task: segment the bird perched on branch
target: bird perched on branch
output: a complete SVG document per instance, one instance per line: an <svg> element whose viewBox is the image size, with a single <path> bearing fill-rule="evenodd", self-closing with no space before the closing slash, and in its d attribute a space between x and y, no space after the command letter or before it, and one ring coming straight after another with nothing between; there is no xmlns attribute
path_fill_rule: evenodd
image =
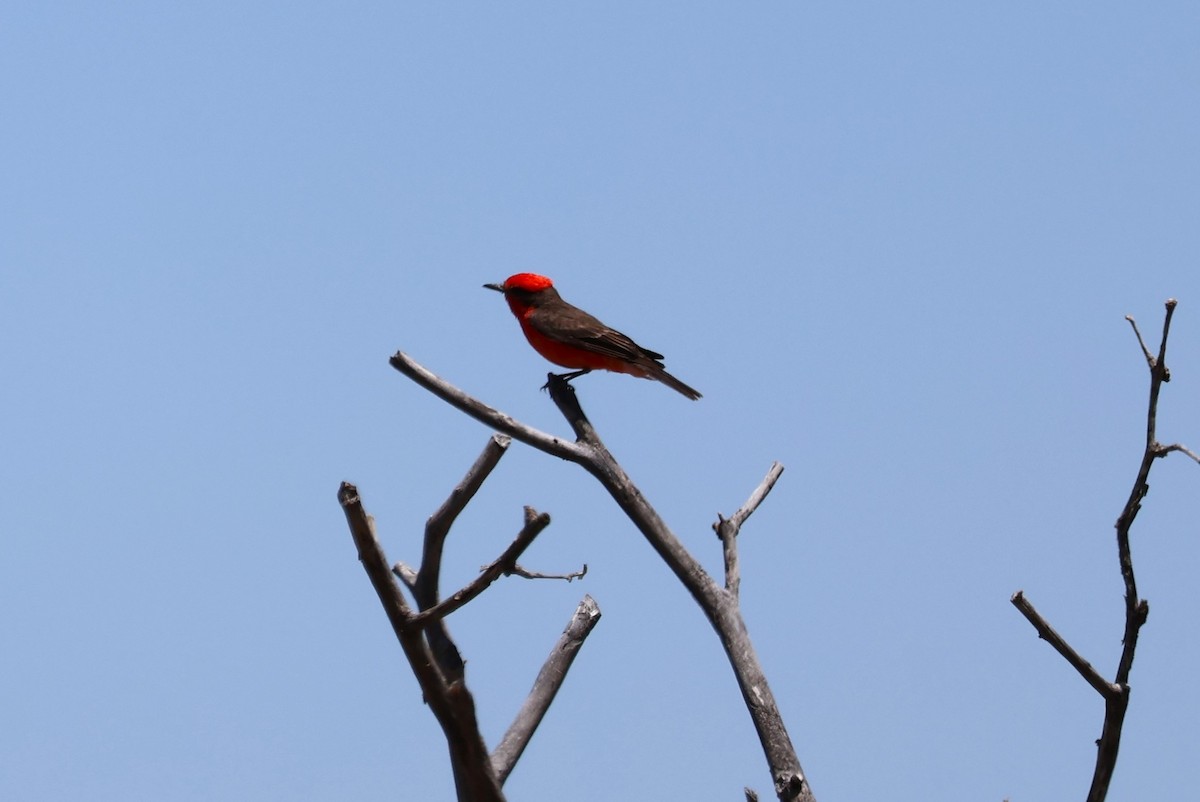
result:
<svg viewBox="0 0 1200 802"><path fill-rule="evenodd" d="M552 363L574 370L559 377L568 381L597 369L623 373L660 382L693 400L701 398L701 394L666 371L662 363L663 355L641 347L630 338L562 299L549 278L531 273L517 273L500 284L486 284L482 286L503 293L525 336L535 350Z"/></svg>

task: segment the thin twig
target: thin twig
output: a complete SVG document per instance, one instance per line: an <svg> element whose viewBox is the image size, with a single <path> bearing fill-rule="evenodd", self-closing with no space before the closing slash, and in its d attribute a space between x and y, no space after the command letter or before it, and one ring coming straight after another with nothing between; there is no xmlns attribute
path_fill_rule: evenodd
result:
<svg viewBox="0 0 1200 802"><path fill-rule="evenodd" d="M784 467L780 462L774 462L765 477L748 499L735 513L730 520L735 530L739 530L745 521L761 504L773 488L782 474Z"/></svg>
<svg viewBox="0 0 1200 802"><path fill-rule="evenodd" d="M1154 358L1146 345L1134 318L1130 315L1126 315L1125 319L1129 322L1132 327L1148 365L1153 369Z"/></svg>
<svg viewBox="0 0 1200 802"><path fill-rule="evenodd" d="M408 625L415 627L425 627L441 619L464 606L479 595L498 578L503 574L510 571L515 561L550 522L550 517L547 513L538 514L527 507L526 512L528 521L513 541L500 556L483 570L478 577L447 598L411 617Z"/></svg>
<svg viewBox="0 0 1200 802"><path fill-rule="evenodd" d="M533 580L540 579L565 580L569 582L585 577L588 571L588 567L586 562L579 571L563 574L551 574L531 571L518 564L514 564L508 573L520 577Z"/></svg>
<svg viewBox="0 0 1200 802"><path fill-rule="evenodd" d="M599 607L590 595L585 595L541 669L528 696L491 757L492 768L501 784L505 782L559 690L572 663L583 643L601 617Z"/></svg>
<svg viewBox="0 0 1200 802"><path fill-rule="evenodd" d="M1162 446L1157 450L1156 457L1163 457L1172 452L1179 452L1184 454L1194 461L1200 464L1200 456L1182 444L1178 443L1166 446Z"/></svg>

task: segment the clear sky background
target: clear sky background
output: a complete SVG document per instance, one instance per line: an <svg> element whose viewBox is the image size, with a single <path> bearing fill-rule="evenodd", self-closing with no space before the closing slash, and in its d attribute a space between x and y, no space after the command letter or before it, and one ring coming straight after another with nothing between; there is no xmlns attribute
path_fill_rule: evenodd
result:
<svg viewBox="0 0 1200 802"><path fill-rule="evenodd" d="M716 573L721 557L709 525L741 504L776 459L788 470L742 534L744 616L819 800L1063 800L1086 794L1103 703L1008 603L1018 588L1107 676L1115 670L1123 624L1113 527L1142 452L1148 372L1124 315L1133 314L1156 346L1165 298L1179 298L1160 437L1200 447L1200 7L1194 3L544 4L14 4L0 25L0 797L47 800L451 800L446 748L358 561L335 495L340 480L357 483L392 560L418 559L422 525L482 449L490 432L392 371L386 359L398 349L504 411L546 431L570 432L540 387L548 367L525 343L500 297L479 286L525 270L552 275L564 296L667 356L668 368L706 395L695 404L655 383L605 373L578 381L582 401L606 442L684 542ZM497 742L578 600L590 592L604 614L507 789L511 800L740 799L745 784L770 797L765 764L718 641L696 607L595 482L577 468L516 444L458 523L446 554L445 586L462 584L512 540L526 503L554 517L523 563L541 572L591 569L583 583L503 581L451 620L490 745ZM1150 601L1112 800L1179 800L1193 788L1197 754L1200 467L1177 455L1157 464L1133 540L1141 592Z"/></svg>

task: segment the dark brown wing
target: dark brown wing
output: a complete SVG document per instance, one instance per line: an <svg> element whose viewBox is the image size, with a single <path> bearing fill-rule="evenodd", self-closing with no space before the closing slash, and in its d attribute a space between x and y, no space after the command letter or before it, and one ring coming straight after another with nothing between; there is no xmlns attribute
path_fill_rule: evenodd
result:
<svg viewBox="0 0 1200 802"><path fill-rule="evenodd" d="M640 346L626 335L607 326L593 316L559 299L554 302L541 305L527 319L528 323L541 334L553 340L576 346L595 353L633 362L647 357L654 360L661 360L663 356Z"/></svg>

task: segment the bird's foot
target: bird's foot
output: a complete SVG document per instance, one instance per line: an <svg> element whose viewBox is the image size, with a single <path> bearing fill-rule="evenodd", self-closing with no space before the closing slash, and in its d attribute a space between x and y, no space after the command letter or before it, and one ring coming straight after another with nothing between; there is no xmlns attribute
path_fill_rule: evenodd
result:
<svg viewBox="0 0 1200 802"><path fill-rule="evenodd" d="M584 369L576 371L562 374L547 373L547 383L543 385L540 389L547 391L552 384L561 384L564 388L573 392L573 389L570 385L570 381L578 377L591 372L591 369Z"/></svg>

